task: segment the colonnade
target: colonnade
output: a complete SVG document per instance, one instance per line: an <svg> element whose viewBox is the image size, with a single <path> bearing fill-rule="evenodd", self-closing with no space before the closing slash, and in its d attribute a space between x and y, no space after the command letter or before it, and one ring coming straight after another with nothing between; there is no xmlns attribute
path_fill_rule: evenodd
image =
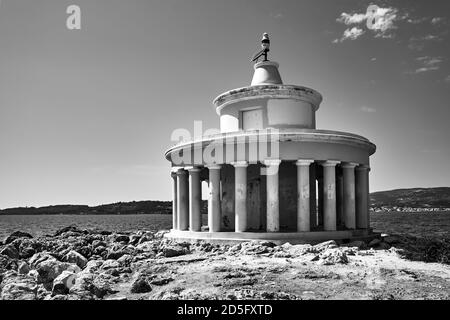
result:
<svg viewBox="0 0 450 320"><path fill-rule="evenodd" d="M338 227L338 217L344 229L369 229L369 166L360 164L328 160L329 161L316 161L308 159L301 159L296 161L297 171L297 232L308 232L319 224L323 226L323 231L335 231ZM173 230L200 232L202 227L201 210L201 167L180 168L172 173L173 183ZM266 176L266 232L280 232L279 173L280 160L271 159L264 161ZM247 173L248 161L233 162L235 174L235 193L234 197L235 215L235 232L247 232ZM221 232L221 165L216 165L207 166L209 173L208 220L209 232ZM310 166L315 163L321 165L323 169L322 177L318 180L318 205L319 215L316 214L316 175ZM335 175L339 166L341 174Z"/></svg>

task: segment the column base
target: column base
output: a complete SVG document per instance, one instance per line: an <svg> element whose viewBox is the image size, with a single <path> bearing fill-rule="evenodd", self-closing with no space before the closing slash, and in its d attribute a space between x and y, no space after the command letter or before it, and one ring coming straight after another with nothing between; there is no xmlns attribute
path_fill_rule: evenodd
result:
<svg viewBox="0 0 450 320"><path fill-rule="evenodd" d="M372 239L381 237L381 233L375 233L370 229L345 230L335 231L322 231L300 232L279 232L275 233L269 232L199 232L172 230L163 236L172 240L189 241L194 242L200 240L213 243L222 244L231 244L246 241L258 240L263 241L270 241L279 245L284 243L299 244L314 244L329 240L334 240L339 243L343 243L356 240L370 241Z"/></svg>

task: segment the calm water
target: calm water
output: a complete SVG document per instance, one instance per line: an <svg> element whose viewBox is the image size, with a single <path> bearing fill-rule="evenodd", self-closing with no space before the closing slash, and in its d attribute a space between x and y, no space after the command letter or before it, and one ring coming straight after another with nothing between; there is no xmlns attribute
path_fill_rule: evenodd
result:
<svg viewBox="0 0 450 320"><path fill-rule="evenodd" d="M0 216L0 239L18 230L30 233L35 236L46 234L52 234L60 228L72 225L76 225L82 229L98 228L103 230L116 231L155 230L170 229L172 223L172 219L171 215L156 215L49 215L35 216L31 215L17 216ZM390 233L405 233L417 236L450 237L450 212L422 213L407 213L394 212L390 213L373 213L371 216L371 225L375 230ZM203 223L206 224L207 219L206 215L203 215Z"/></svg>

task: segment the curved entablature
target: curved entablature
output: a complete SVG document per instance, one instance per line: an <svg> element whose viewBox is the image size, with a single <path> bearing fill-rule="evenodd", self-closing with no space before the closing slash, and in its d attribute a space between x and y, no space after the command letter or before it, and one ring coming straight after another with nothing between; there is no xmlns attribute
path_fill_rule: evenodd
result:
<svg viewBox="0 0 450 320"><path fill-rule="evenodd" d="M251 99L264 98L293 99L304 101L312 104L314 108L314 111L317 111L323 99L321 94L313 89L301 86L291 85L259 85L255 86L250 86L231 90L220 95L214 99L213 103L216 108L216 112L220 115L220 111L229 104Z"/></svg>
<svg viewBox="0 0 450 320"><path fill-rule="evenodd" d="M192 150L202 148L215 142L223 142L225 146L228 145L233 146L240 143L249 143L249 141L258 141L280 142L280 159L284 160L293 157L297 157L296 153L303 153L302 157L309 156L316 160L322 160L333 159L341 161L350 161L368 164L369 160L369 156L375 152L376 146L367 139L361 136L349 133L343 132L324 130L273 130L268 129L261 130L238 132L205 136L195 140L182 142L168 149L165 154L166 159L171 161L171 154L185 150ZM249 160L247 159L236 159L239 160ZM296 144L295 148L292 144Z"/></svg>

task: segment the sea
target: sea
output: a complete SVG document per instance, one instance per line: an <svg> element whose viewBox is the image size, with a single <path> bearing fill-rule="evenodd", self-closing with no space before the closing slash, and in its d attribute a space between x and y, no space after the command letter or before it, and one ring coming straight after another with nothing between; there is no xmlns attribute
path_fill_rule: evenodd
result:
<svg viewBox="0 0 450 320"><path fill-rule="evenodd" d="M116 232L129 232L139 230L145 230L154 231L170 229L172 224L172 216L165 214L150 214L144 215L139 215L0 215L0 239L3 239L10 234L16 231L28 232L34 236L50 235L59 229L67 226L74 225L82 229L98 229ZM377 213L371 213L371 227L376 231L389 234L405 234L419 237L450 238L450 212L379 212ZM203 214L203 224L207 225L207 216Z"/></svg>

